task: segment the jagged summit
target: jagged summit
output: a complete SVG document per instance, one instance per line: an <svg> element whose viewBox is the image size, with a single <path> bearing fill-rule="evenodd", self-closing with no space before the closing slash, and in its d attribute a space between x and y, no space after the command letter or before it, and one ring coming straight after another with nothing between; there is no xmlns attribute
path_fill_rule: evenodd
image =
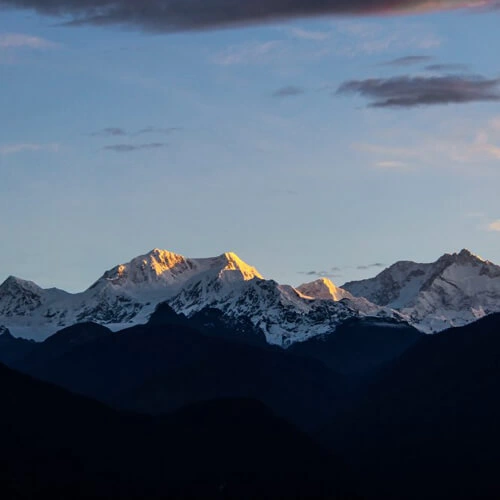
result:
<svg viewBox="0 0 500 500"><path fill-rule="evenodd" d="M220 271L239 271L241 275L244 280L250 280L256 278L263 279L263 277L260 273L255 267L251 266L242 260L236 253L232 252L226 252L214 260L217 261L221 261L224 266ZM200 261L205 259L194 259Z"/></svg>
<svg viewBox="0 0 500 500"><path fill-rule="evenodd" d="M139 284L145 283L150 284L157 283L163 281L174 281L176 276L184 272L190 268L185 257L166 250L156 248L146 254L136 257L127 263L119 265L106 272L94 286L100 282L109 282L114 285Z"/></svg>
<svg viewBox="0 0 500 500"><path fill-rule="evenodd" d="M337 301L347 298L352 298L351 294L345 290L336 286L330 279L322 277L312 282L300 285L297 289L303 296L314 299L332 300Z"/></svg>
<svg viewBox="0 0 500 500"><path fill-rule="evenodd" d="M406 316L410 322L425 332L436 332L452 326L462 326L483 316L500 310L500 267L474 254L465 248L458 252L443 255L433 263L417 263L409 261L401 261L394 264L373 278L355 282L346 283L343 287L357 297L364 297L374 303L396 309Z"/></svg>
<svg viewBox="0 0 500 500"><path fill-rule="evenodd" d="M28 290L35 291L42 290L37 284L32 281L26 280L10 275L0 286L0 294L2 291L23 289Z"/></svg>
<svg viewBox="0 0 500 500"><path fill-rule="evenodd" d="M473 253L469 250L464 248L459 252L454 253L450 254L444 254L439 260L443 259L444 260L450 260L465 263L469 262L474 263L490 263L478 255Z"/></svg>
<svg viewBox="0 0 500 500"><path fill-rule="evenodd" d="M233 279L249 280L255 278L262 279L262 275L253 267L247 264L233 252L228 252L216 257L206 258L188 258L170 251L156 248L148 253L137 257L125 264L121 264L106 272L91 288L105 284L124 287L129 286L166 286L179 285L202 275L213 274L222 278L229 271L239 271L238 276L232 275Z"/></svg>

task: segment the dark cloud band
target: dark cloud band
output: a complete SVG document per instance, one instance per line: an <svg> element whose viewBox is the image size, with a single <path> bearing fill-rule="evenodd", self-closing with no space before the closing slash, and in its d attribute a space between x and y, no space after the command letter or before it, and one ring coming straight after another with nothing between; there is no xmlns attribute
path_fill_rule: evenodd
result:
<svg viewBox="0 0 500 500"><path fill-rule="evenodd" d="M406 108L425 105L431 105L488 101L500 101L500 78L490 79L475 75L447 75L434 77L417 77L405 76L382 79L353 80L346 82L339 87L336 94L358 94L370 100L370 107L395 107Z"/></svg>
<svg viewBox="0 0 500 500"><path fill-rule="evenodd" d="M69 25L90 24L98 25L119 24L128 24L144 30L166 32L204 29L269 21L290 18L326 15L346 15L391 14L395 12L437 10L486 5L484 0L435 0L431 2L427 0L236 0L0 0L0 7L33 9L42 14L61 16ZM496 5L498 0L485 0L488 5Z"/></svg>

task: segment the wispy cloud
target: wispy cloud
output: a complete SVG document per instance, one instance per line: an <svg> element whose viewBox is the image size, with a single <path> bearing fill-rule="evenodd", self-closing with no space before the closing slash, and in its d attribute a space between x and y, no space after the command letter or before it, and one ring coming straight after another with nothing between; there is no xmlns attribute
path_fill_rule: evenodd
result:
<svg viewBox="0 0 500 500"><path fill-rule="evenodd" d="M93 132L90 135L94 137L111 137L124 136L128 135L126 131L124 129L116 127L108 127L99 131Z"/></svg>
<svg viewBox="0 0 500 500"><path fill-rule="evenodd" d="M383 24L347 22L343 21L332 24L329 31L313 31L296 27L290 28L278 27L278 32L285 35L271 40L253 40L231 45L210 56L210 62L222 66L251 65L265 65L280 69L288 65L305 65L312 64L331 58L350 58L362 55L370 55L399 53L403 50L412 51L428 51L440 45L441 41L438 36L425 30L418 24L406 23L404 29L397 27L393 29L388 29ZM422 55L428 62L433 58Z"/></svg>
<svg viewBox="0 0 500 500"><path fill-rule="evenodd" d="M425 63L433 59L433 57L425 55L409 55L411 56L406 56L387 61L381 65L387 66L400 67L405 67Z"/></svg>
<svg viewBox="0 0 500 500"><path fill-rule="evenodd" d="M168 135L174 132L181 131L180 127L168 127L164 128L158 127L147 127L145 128L140 130L134 133L130 134L132 136L136 136L148 134L153 134Z"/></svg>
<svg viewBox="0 0 500 500"><path fill-rule="evenodd" d="M290 28L290 32L293 37L304 40L317 41L321 41L328 40L331 36L331 32L326 31L322 31L306 30L298 27Z"/></svg>
<svg viewBox="0 0 500 500"><path fill-rule="evenodd" d="M400 147L384 146L376 144L360 143L352 143L351 148L358 151L365 152L372 154L387 156L393 156L407 158L418 157L418 151L414 150L416 149Z"/></svg>
<svg viewBox="0 0 500 500"><path fill-rule="evenodd" d="M488 230L491 232L500 232L500 219L492 222L488 225Z"/></svg>
<svg viewBox="0 0 500 500"><path fill-rule="evenodd" d="M388 169L390 170L403 169L405 170L409 168L408 164L404 162L400 161L388 160L386 161L379 161L375 163L375 167L379 169Z"/></svg>
<svg viewBox="0 0 500 500"><path fill-rule="evenodd" d="M18 143L14 144L0 145L0 155L4 156L17 154L27 152L58 152L60 147L59 144L48 144L26 143Z"/></svg>
<svg viewBox="0 0 500 500"><path fill-rule="evenodd" d="M165 127L167 128L155 127L151 126L144 128L137 131L131 132L119 127L108 127L101 130L90 133L89 135L93 137L131 137L149 134L154 134L167 135L180 130L180 128L176 127Z"/></svg>
<svg viewBox="0 0 500 500"><path fill-rule="evenodd" d="M361 80L352 80L344 83L337 89L337 95L350 94L357 94L368 99L370 107L383 108L409 108L419 106L459 103L465 103L487 101L500 101L500 78L488 79L478 75L452 75L431 77L407 75L383 79L376 78Z"/></svg>
<svg viewBox="0 0 500 500"><path fill-rule="evenodd" d="M297 96L301 95L305 93L305 89L301 87L295 86L286 86L276 90L272 95L274 97L281 98Z"/></svg>
<svg viewBox="0 0 500 500"><path fill-rule="evenodd" d="M35 36L17 33L5 33L0 35L0 49L17 49L26 48L38 50L43 50L57 47L57 44L43 38Z"/></svg>
<svg viewBox="0 0 500 500"><path fill-rule="evenodd" d="M272 62L280 52L284 51L284 42L279 40L262 42L248 42L231 46L219 52L213 56L212 61L216 64L223 66L228 66L246 64L258 64Z"/></svg>
<svg viewBox="0 0 500 500"><path fill-rule="evenodd" d="M390 2L386 0L302 0L214 0L148 0L147 2L135 0L94 0L87 2L79 0L0 0L0 7L31 9L43 14L61 17L69 25L91 24L100 26L113 24L133 26L137 29L160 32L172 32L186 30L197 30L227 26L234 26L288 19L333 15L364 15L375 14L380 15L410 12L415 13L437 10L478 7L495 4L497 0L394 0Z"/></svg>
<svg viewBox="0 0 500 500"><path fill-rule="evenodd" d="M365 271L375 269L379 269L385 267L385 264L378 262L368 264L353 266L338 267L338 266L333 267L329 270L318 270L302 271L298 273L312 278L318 278L322 277L333 278L338 278L343 276L343 271L349 269L355 269L359 271Z"/></svg>
<svg viewBox="0 0 500 500"><path fill-rule="evenodd" d="M341 272L340 268L335 267L329 271L325 270L319 271L315 270L307 271L299 271L298 274L301 274L307 276L311 278L328 278L332 279L341 277L343 276Z"/></svg>
<svg viewBox="0 0 500 500"><path fill-rule="evenodd" d="M143 150L151 150L163 148L168 145L165 143L147 143L143 144L118 144L105 146L103 149L107 151L111 151L119 153L125 153L138 151Z"/></svg>
<svg viewBox="0 0 500 500"><path fill-rule="evenodd" d="M491 165L497 165L500 160L500 118L493 118L481 126L465 132L461 130L459 134L453 132L437 137L424 135L412 138L412 147L359 143L353 143L350 148L361 153L366 153L372 162L375 155L381 157L376 163L379 167L394 168L401 164L406 165L410 162L413 168L419 166L449 167L451 165L457 170L468 164L482 165L486 168ZM476 166L474 172L479 172Z"/></svg>
<svg viewBox="0 0 500 500"><path fill-rule="evenodd" d="M448 72L465 72L468 70L468 66L463 64L456 64L450 63L448 64L445 63L441 64L434 64L425 66L425 70L433 72L445 73Z"/></svg>
<svg viewBox="0 0 500 500"><path fill-rule="evenodd" d="M377 262L375 263L374 263L366 265L360 265L356 266L356 269L359 270L368 270L376 268L382 268L386 265L385 264Z"/></svg>
<svg viewBox="0 0 500 500"><path fill-rule="evenodd" d="M387 29L384 25L371 22L341 22L336 25L337 30L341 37L337 40L336 53L352 57L360 54L367 55L374 55L392 52L410 51L428 51L440 46L442 42L441 38L434 33L423 29L420 25L406 24L404 28ZM392 60L393 64L409 65L415 63L413 57L431 57L426 55L408 56Z"/></svg>

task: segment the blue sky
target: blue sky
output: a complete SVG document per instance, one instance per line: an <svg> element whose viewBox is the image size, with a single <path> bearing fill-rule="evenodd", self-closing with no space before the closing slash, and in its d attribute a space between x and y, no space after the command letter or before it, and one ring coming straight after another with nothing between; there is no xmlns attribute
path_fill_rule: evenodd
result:
<svg viewBox="0 0 500 500"><path fill-rule="evenodd" d="M495 80L500 76L497 52L500 45L499 13L433 12L423 15L299 18L249 27L169 34L144 32L129 26L62 26L58 19L27 11L7 10L0 15L0 232L0 280L13 275L74 291L83 290L106 269L158 246L192 257L209 256L232 250L267 276L294 285L316 278L314 273L331 275L336 284L376 274L380 266L402 259L432 261L445 252L467 249L500 263L500 101L393 107L370 107L376 97L359 92L338 94L337 90L345 81L390 80L397 76L429 78L435 74L425 67L440 64L466 65L442 69L439 74L467 74Z"/></svg>

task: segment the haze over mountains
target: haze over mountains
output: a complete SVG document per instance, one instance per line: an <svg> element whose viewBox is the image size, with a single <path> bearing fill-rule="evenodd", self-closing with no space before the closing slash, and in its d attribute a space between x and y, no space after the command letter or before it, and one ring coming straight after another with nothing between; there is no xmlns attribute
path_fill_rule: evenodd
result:
<svg viewBox="0 0 500 500"><path fill-rule="evenodd" d="M8 329L14 336L42 340L60 329L76 323L92 321L117 330L133 325L146 323L158 304L166 301L177 313L190 317L208 308L221 311L226 325L235 327L245 321L264 334L268 343L285 347L315 337L332 333L340 325L352 318L373 317L408 323L428 334L454 326L465 325L489 314L500 311L500 267L465 250L458 253L442 255L435 263L425 264L403 261L395 263L372 279L347 283L340 288L325 278L295 288L266 279L253 267L247 264L234 253L226 253L214 258L192 259L165 250L155 249L108 271L84 292L73 294L55 288L43 289L31 281L10 276L0 287L0 324Z"/></svg>

